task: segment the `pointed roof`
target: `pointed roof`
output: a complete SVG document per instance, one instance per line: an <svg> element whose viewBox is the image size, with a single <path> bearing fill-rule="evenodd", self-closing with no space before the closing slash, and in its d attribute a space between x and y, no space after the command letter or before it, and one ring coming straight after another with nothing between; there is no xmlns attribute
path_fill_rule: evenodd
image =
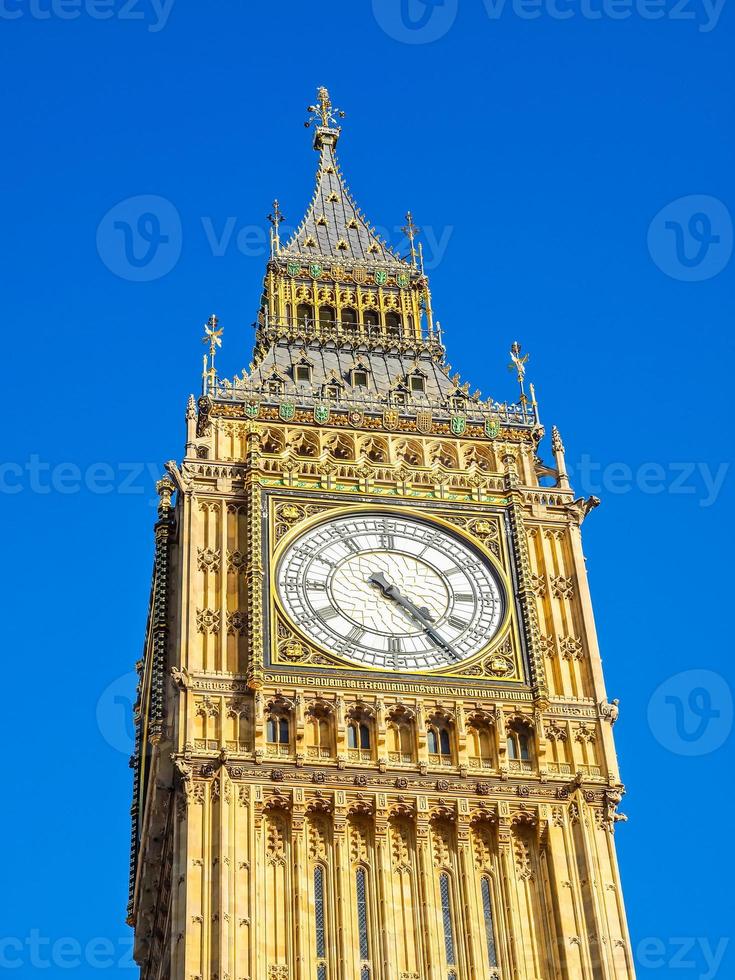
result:
<svg viewBox="0 0 735 980"><path fill-rule="evenodd" d="M341 130L335 123L337 115L344 116L333 109L326 88L320 88L318 93L319 105L309 107L316 117L314 147L320 154L315 190L305 216L295 232L279 252L280 256L339 259L344 262L370 262L404 265L408 264L383 241L358 207L350 192L338 163L335 149Z"/></svg>

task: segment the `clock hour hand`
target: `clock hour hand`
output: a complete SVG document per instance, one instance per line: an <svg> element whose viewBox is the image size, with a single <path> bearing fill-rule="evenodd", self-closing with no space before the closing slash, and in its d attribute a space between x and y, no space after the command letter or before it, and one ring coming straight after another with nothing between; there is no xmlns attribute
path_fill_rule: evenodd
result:
<svg viewBox="0 0 735 980"><path fill-rule="evenodd" d="M423 625L430 624L433 620L430 610L426 607L419 607L401 593L397 586L391 583L382 572L375 572L370 575L368 581L373 584L377 585L385 596L391 599L407 611Z"/></svg>
<svg viewBox="0 0 735 980"><path fill-rule="evenodd" d="M385 596L394 601L403 608L418 622L422 625L427 635L436 645L454 659L458 661L462 659L460 654L447 642L433 625L433 618L429 610L425 607L418 607L401 593L397 586L393 585L382 572L372 572L368 580L372 584L377 585Z"/></svg>

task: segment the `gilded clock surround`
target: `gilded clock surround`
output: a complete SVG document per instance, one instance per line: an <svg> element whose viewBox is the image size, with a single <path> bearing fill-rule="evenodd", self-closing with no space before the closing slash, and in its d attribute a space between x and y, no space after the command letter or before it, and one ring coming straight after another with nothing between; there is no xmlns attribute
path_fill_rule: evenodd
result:
<svg viewBox="0 0 735 980"><path fill-rule="evenodd" d="M281 242L282 212L276 202L271 215L272 245L257 322L253 363L235 379L221 379L215 367L223 332L214 316L207 325L202 394L187 404L185 456L160 482L153 582L136 709L129 921L135 928L135 952L144 980L606 980L635 976L613 840L622 793L612 733L619 707L606 696L581 543L580 524L599 501L576 498L569 484L561 438L552 428L552 466L540 459L545 435L532 385L525 390L526 356L513 344L510 360L521 390L515 404L482 398L450 370L422 264L418 228L407 218L408 257L402 258L381 240L355 205L335 157L339 115L323 89L311 110L319 161L314 198L291 240ZM482 650L459 664L406 674L357 666L313 642L279 608L274 579L280 554L306 530L336 516L368 510L427 521L466 541L493 566L506 594L503 623Z"/></svg>

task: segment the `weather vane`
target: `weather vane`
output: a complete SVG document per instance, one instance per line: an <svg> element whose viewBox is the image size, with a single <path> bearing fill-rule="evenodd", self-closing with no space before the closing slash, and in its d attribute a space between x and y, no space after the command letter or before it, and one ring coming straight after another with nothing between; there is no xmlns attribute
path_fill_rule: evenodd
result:
<svg viewBox="0 0 735 980"><path fill-rule="evenodd" d="M307 129L313 124L329 128L332 126L338 126L338 120L345 118L345 112L339 109L333 107L327 88L322 86L317 89L317 103L307 107L307 111L311 114L311 118L304 124Z"/></svg>
<svg viewBox="0 0 735 980"><path fill-rule="evenodd" d="M204 365L203 376L203 388L205 394L214 387L216 377L215 366L215 361L216 349L222 346L222 340L223 328L218 328L219 322L216 315L212 314L204 327L205 336L202 338L202 342L209 345L208 355L205 354L203 360Z"/></svg>
<svg viewBox="0 0 735 980"><path fill-rule="evenodd" d="M510 371L516 370L517 376L517 380L519 384L521 392L521 401L525 403L526 397L524 387L524 382L526 370L525 366L530 356L528 353L521 356L522 347L516 340L512 345L510 351L511 363L507 366Z"/></svg>
<svg viewBox="0 0 735 980"><path fill-rule="evenodd" d="M273 227L271 234L271 254L280 251L280 245L279 226L286 219L281 211L277 198L273 203L273 212L266 217Z"/></svg>
<svg viewBox="0 0 735 980"><path fill-rule="evenodd" d="M417 263L416 258L417 254L415 244L415 238L420 233L420 229L414 224L413 219L412 212L408 211L405 217L407 224L400 229L408 238L410 246L410 252L412 265L416 267Z"/></svg>

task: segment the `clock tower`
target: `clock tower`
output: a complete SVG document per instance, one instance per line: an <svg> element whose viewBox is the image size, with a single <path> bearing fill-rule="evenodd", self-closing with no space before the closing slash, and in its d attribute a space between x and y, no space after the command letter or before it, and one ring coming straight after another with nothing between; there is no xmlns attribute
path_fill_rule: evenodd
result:
<svg viewBox="0 0 735 980"><path fill-rule="evenodd" d="M214 363L222 332L214 316L208 322L202 395L188 400L185 457L160 481L150 613L139 671L129 914L143 980L608 980L635 976L613 841L622 791L611 731L618 709L605 692L580 535L581 523L598 500L576 498L569 484L560 434L552 427L549 465L540 457L545 432L519 344L510 349L521 397L513 403L484 398L448 367L413 220L407 216L408 256L400 256L376 234L349 192L336 158L340 114L320 88L312 122L318 165L314 195L296 232L286 237L277 202L251 364L233 379L220 377Z"/></svg>

